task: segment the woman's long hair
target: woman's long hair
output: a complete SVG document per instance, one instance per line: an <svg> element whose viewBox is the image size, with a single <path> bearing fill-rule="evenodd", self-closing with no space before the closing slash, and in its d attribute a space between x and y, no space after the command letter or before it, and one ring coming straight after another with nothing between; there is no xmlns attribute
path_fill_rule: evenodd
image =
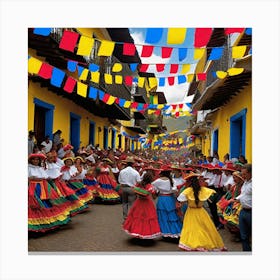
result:
<svg viewBox="0 0 280 280"><path fill-rule="evenodd" d="M165 171L161 171L160 176L165 177L167 177L169 179L171 186L172 189L173 187L173 180L171 175L171 171L167 170L163 170Z"/></svg>
<svg viewBox="0 0 280 280"><path fill-rule="evenodd" d="M200 183L199 182L198 177L195 176L195 177L190 178L191 182L191 186L193 190L194 194L195 200L196 205L198 206L199 200L199 193L201 189Z"/></svg>
<svg viewBox="0 0 280 280"><path fill-rule="evenodd" d="M146 172L143 176L142 180L139 184L139 186L143 188L148 184L149 184L153 181L153 177L152 173L148 172Z"/></svg>

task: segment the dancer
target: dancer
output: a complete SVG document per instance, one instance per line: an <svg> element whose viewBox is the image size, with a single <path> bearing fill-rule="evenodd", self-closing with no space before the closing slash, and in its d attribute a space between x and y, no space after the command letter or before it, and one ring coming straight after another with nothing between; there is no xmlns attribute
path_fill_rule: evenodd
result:
<svg viewBox="0 0 280 280"><path fill-rule="evenodd" d="M178 196L177 200L180 202L188 201L188 207L184 217L183 226L179 242L179 248L186 251L225 251L226 249L222 239L213 222L207 212L203 207L204 202L216 191L202 186L199 181L199 174L193 174L188 178L191 180L191 184L189 188L187 188Z"/></svg>
<svg viewBox="0 0 280 280"><path fill-rule="evenodd" d="M137 196L136 200L133 204L123 225L123 230L130 235L137 238L146 239L153 239L161 236L161 232L155 207L151 197L152 194L153 196L156 192L151 184L153 177L151 173L146 173L143 177L142 181L133 189Z"/></svg>

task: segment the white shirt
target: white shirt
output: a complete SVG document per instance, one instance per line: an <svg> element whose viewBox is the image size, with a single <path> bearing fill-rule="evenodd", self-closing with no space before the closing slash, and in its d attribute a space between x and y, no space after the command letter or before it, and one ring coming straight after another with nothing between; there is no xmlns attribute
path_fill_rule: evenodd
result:
<svg viewBox="0 0 280 280"><path fill-rule="evenodd" d="M140 175L139 172L130 166L128 166L120 171L118 178L119 183L122 184L128 185L131 187L135 186L137 183L141 181Z"/></svg>
<svg viewBox="0 0 280 280"><path fill-rule="evenodd" d="M232 175L228 175L228 176L223 173L222 176L222 178L221 185L227 188L227 190L229 185L233 186L235 184L234 181L233 177Z"/></svg>
<svg viewBox="0 0 280 280"><path fill-rule="evenodd" d="M239 200L243 208L252 208L252 179L248 180L250 181L245 181L242 186L240 195L235 198L238 200Z"/></svg>
<svg viewBox="0 0 280 280"><path fill-rule="evenodd" d="M44 141L40 144L43 145L45 148L45 152L47 153L51 150L52 146L52 142L50 139L48 143L45 141Z"/></svg>
<svg viewBox="0 0 280 280"><path fill-rule="evenodd" d="M55 179L59 177L62 173L60 170L61 167L55 163L52 163L46 162L47 170L46 168L46 173L47 173L49 178L51 179Z"/></svg>
<svg viewBox="0 0 280 280"><path fill-rule="evenodd" d="M48 176L44 168L40 166L36 166L31 164L28 164L28 175L29 179L31 177L35 177L35 179L47 179L48 177Z"/></svg>
<svg viewBox="0 0 280 280"><path fill-rule="evenodd" d="M63 174L62 177L63 180L69 180L73 178L78 172L77 168L73 165L71 165L69 170L62 171Z"/></svg>
<svg viewBox="0 0 280 280"><path fill-rule="evenodd" d="M164 180L160 178L157 179L151 183L160 193L165 194L169 194L175 192L177 189L173 180L173 189L170 183L169 179L165 180Z"/></svg>
<svg viewBox="0 0 280 280"><path fill-rule="evenodd" d="M176 177L178 178L174 177L173 178L174 186L176 186L176 188L181 185L185 183L187 181L185 180L181 177Z"/></svg>

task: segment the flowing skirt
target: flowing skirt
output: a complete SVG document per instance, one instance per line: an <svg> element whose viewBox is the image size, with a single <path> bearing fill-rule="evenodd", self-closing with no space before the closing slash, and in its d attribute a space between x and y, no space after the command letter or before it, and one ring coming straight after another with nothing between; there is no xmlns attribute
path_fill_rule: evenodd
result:
<svg viewBox="0 0 280 280"><path fill-rule="evenodd" d="M210 217L206 211L203 207L197 208L192 207L188 207L184 217L183 226L179 243L179 248L186 251L226 251L223 241L213 222Z"/></svg>
<svg viewBox="0 0 280 280"><path fill-rule="evenodd" d="M156 210L153 202L149 196L147 197L141 197L137 198L133 204L123 225L123 230L130 235L137 238L146 239L153 239L161 236L160 226L159 225Z"/></svg>
<svg viewBox="0 0 280 280"><path fill-rule="evenodd" d="M120 196L116 190L115 189L117 186L117 182L111 178L108 174L103 174L101 173L97 178L100 188L97 188L97 192L96 197L97 197L103 202L119 203L120 201Z"/></svg>

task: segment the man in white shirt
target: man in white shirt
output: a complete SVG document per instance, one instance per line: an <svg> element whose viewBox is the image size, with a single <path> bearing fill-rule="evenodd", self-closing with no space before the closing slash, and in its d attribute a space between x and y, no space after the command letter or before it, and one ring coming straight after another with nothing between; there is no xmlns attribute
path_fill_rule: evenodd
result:
<svg viewBox="0 0 280 280"><path fill-rule="evenodd" d="M122 201L123 215L124 221L127 217L129 208L131 207L136 198L136 194L134 193L133 189L141 180L139 172L132 167L134 163L134 159L131 157L127 157L125 161L127 165L127 167L126 167L120 171L118 178L119 184L121 185L122 195Z"/></svg>
<svg viewBox="0 0 280 280"><path fill-rule="evenodd" d="M46 155L49 151L50 152L51 149L53 144L52 141L53 140L50 140L49 136L45 136L45 140L40 144L43 146L44 146L45 150Z"/></svg>
<svg viewBox="0 0 280 280"><path fill-rule="evenodd" d="M240 201L242 208L239 215L239 224L240 234L242 245L243 251L251 251L251 245L250 241L252 230L252 165L250 164L246 164L242 167L241 172L241 174L245 181L244 182L242 186L240 195L236 197L236 200Z"/></svg>

